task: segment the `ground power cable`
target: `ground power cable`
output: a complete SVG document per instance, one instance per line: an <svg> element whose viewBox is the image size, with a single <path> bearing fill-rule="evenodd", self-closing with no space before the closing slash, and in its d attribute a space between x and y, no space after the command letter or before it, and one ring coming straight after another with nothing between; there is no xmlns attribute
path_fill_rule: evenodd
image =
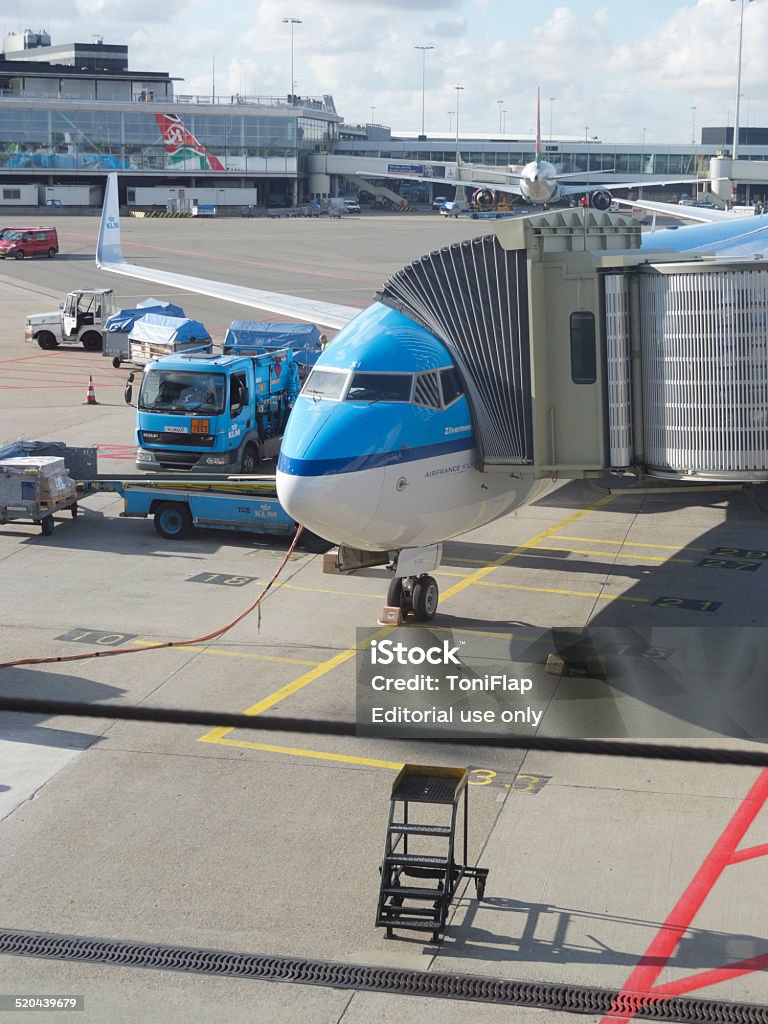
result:
<svg viewBox="0 0 768 1024"><path fill-rule="evenodd" d="M78 655L53 656L38 658L26 658L0 663L0 669L16 667L70 662L121 655L143 653L163 649L197 645L216 639L228 632L259 608L262 602L283 571L295 549L304 528L299 525L288 549L278 568L253 603L229 623L206 635L190 639L160 642L136 647L120 647L107 650L89 651Z"/></svg>

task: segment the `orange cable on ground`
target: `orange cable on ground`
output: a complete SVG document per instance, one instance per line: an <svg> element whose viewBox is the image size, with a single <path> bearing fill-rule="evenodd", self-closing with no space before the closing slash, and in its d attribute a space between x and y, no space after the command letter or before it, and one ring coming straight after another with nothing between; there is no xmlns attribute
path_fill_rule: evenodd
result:
<svg viewBox="0 0 768 1024"><path fill-rule="evenodd" d="M108 650L92 651L76 655L21 659L0 663L0 669L29 665L60 663L126 654L135 654L149 651L200 644L218 638L233 628L242 621L258 607L285 567L296 546L303 529L299 526L280 566L252 604L236 618L226 625L206 635L191 639L163 642L140 647L125 647Z"/></svg>

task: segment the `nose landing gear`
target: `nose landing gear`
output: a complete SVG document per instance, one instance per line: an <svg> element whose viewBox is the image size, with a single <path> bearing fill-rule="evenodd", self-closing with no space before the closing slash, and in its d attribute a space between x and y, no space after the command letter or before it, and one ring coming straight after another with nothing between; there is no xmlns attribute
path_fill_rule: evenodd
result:
<svg viewBox="0 0 768 1024"><path fill-rule="evenodd" d="M439 599L439 592L438 585L434 578L427 574L393 579L390 584L386 603L390 607L400 608L404 620L411 616L419 622L427 622L432 620L437 610Z"/></svg>

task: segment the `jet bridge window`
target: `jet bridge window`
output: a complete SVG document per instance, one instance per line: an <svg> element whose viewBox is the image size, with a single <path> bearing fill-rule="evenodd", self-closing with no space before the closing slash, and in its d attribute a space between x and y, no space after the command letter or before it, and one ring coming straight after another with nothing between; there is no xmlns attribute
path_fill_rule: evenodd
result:
<svg viewBox="0 0 768 1024"><path fill-rule="evenodd" d="M440 393L439 380L437 372L429 372L416 375L413 396L413 404L423 406L434 409L441 409L441 397Z"/></svg>
<svg viewBox="0 0 768 1024"><path fill-rule="evenodd" d="M576 312L571 314L570 325L571 371L572 381L577 384L594 384L596 380L596 352L595 321L594 314L590 312Z"/></svg>
<svg viewBox="0 0 768 1024"><path fill-rule="evenodd" d="M413 378L412 374L382 373L363 373L354 373L346 397L347 401L369 401L406 402L410 401Z"/></svg>

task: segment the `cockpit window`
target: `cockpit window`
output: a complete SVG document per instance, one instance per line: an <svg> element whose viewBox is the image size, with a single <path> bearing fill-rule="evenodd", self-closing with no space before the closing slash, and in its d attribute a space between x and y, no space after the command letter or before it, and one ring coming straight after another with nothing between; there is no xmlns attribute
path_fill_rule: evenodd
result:
<svg viewBox="0 0 768 1024"><path fill-rule="evenodd" d="M455 367L451 367L440 371L442 388L443 402L445 408L449 406L464 393L458 373Z"/></svg>
<svg viewBox="0 0 768 1024"><path fill-rule="evenodd" d="M416 377L413 398L414 404L430 408L437 409L441 409L441 402L439 380L437 372L420 373Z"/></svg>
<svg viewBox="0 0 768 1024"><path fill-rule="evenodd" d="M336 372L320 368L315 368L311 372L304 386L302 393L312 398L323 398L335 400L339 400L347 380L347 374L343 372Z"/></svg>
<svg viewBox="0 0 768 1024"><path fill-rule="evenodd" d="M410 401L413 378L411 374L369 373L361 372L353 375L346 397L347 401L370 401L405 402Z"/></svg>

